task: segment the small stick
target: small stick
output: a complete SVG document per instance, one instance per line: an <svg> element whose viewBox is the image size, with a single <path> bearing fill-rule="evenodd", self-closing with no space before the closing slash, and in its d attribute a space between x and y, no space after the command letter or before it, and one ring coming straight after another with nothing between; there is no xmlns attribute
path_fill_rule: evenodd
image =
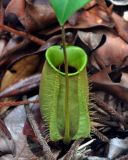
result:
<svg viewBox="0 0 128 160"><path fill-rule="evenodd" d="M125 121L124 117L120 114L113 108L109 106L103 101L99 98L100 97L95 96L95 101L97 104L99 106L105 111L111 115L111 116L119 121L124 125L125 125Z"/></svg>
<svg viewBox="0 0 128 160"><path fill-rule="evenodd" d="M46 160L55 160L55 159L52 152L51 151L51 150L44 137L42 136L37 124L37 123L34 118L33 114L32 114L28 105L25 105L25 109L27 114L27 117L30 123L31 127L32 127L35 134L40 144L43 149L43 156L44 156Z"/></svg>
<svg viewBox="0 0 128 160"><path fill-rule="evenodd" d="M23 37L27 38L36 43L40 45L44 45L45 43L46 42L41 39L28 33L22 31L18 31L18 30L12 28L0 23L0 29L1 29L5 31L10 32Z"/></svg>
<svg viewBox="0 0 128 160"><path fill-rule="evenodd" d="M76 153L79 146L82 142L84 139L78 139L80 140L76 140L72 145L70 149L65 156L61 159L58 160L67 160L76 159L74 158Z"/></svg>
<svg viewBox="0 0 128 160"><path fill-rule="evenodd" d="M95 128L93 126L92 131L98 138L104 142L109 142L109 139Z"/></svg>
<svg viewBox="0 0 128 160"><path fill-rule="evenodd" d="M39 100L27 101L29 100L25 100L21 101L10 101L4 102L0 102L0 108L5 107L9 107L21 105L26 105L32 103L39 103Z"/></svg>

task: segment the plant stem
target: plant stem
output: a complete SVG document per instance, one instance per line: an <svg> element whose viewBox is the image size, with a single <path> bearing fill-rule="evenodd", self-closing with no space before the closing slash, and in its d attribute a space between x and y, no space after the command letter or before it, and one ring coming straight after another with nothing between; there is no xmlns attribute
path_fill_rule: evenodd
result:
<svg viewBox="0 0 128 160"><path fill-rule="evenodd" d="M67 58L66 47L65 32L64 25L60 26L62 27L62 44L64 55L64 59L65 75L65 110L64 108L65 114L65 128L64 139L64 143L69 143L70 141L70 122L69 107L68 101L69 95L69 86L68 71L68 63Z"/></svg>

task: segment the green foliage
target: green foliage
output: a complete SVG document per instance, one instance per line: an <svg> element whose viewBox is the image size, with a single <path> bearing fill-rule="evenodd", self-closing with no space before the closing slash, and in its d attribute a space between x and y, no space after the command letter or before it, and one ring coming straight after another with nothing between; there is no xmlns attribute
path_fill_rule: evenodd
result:
<svg viewBox="0 0 128 160"><path fill-rule="evenodd" d="M89 99L89 91L88 78L86 70L87 56L83 49L73 46L65 46L65 39L64 24L72 14L83 6L91 0L49 0L52 6L55 11L57 18L62 28L62 46L54 46L49 48L46 52L46 61L44 65L41 78L39 95L40 97L41 110L42 116L46 122L49 130L51 140L56 141L62 139L65 143L69 143L72 140L76 140L80 138L90 137L90 127L91 129L90 120L88 107ZM76 71L72 73L69 72L68 66L72 67L76 69ZM63 64L65 72L60 69Z"/></svg>
<svg viewBox="0 0 128 160"><path fill-rule="evenodd" d="M64 25L64 24L72 14L86 4L92 0L49 0L56 14L58 20L60 24L60 25Z"/></svg>
<svg viewBox="0 0 128 160"><path fill-rule="evenodd" d="M66 91L65 82L65 74L64 72L60 70L60 66L64 64L64 58L63 49L59 46L51 46L46 52L46 61L44 65L41 79L39 95L40 97L41 110L42 116L46 122L48 126L50 137L51 140L56 141L61 139L64 140L65 138L65 97L64 99ZM88 107L89 99L89 89L87 71L86 73L87 56L83 49L80 48L75 46L68 46L67 48L66 46L67 58L68 66L72 67L76 69L73 73L68 73L69 83L69 96L68 100L69 108L69 129L70 137L69 141L78 139L84 137L82 138L89 137L90 135L90 120Z"/></svg>

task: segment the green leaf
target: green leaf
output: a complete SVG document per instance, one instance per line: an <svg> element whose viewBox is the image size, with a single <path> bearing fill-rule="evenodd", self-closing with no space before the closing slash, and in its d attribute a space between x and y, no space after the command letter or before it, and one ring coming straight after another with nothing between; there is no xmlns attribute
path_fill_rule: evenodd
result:
<svg viewBox="0 0 128 160"><path fill-rule="evenodd" d="M86 4L92 0L49 0L56 14L58 20L60 24L60 25L64 25L64 24L72 14Z"/></svg>

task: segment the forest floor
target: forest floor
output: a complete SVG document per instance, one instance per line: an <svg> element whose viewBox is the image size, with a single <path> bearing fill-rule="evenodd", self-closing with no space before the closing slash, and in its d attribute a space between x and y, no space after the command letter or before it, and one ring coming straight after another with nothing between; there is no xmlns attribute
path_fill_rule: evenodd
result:
<svg viewBox="0 0 128 160"><path fill-rule="evenodd" d="M107 160L111 159L122 160L128 160L128 15L126 12L128 5L119 6L113 5L109 2L106 3L102 0L92 0L88 5L72 15L65 25L66 35L66 41L67 45L75 45L84 49L88 55L88 63L87 68L90 85L90 113L93 113L91 118L92 124L92 129L91 138L76 141L69 145L64 145L62 141L56 142L49 141L48 133L45 129L45 125L41 117L39 101L39 86L42 68L45 61L45 53L46 49L53 45L61 44L61 30L57 22L55 14L47 0L33 0L35 1L23 0L4 0L0 2L0 160L39 160L43 159L78 160Z"/></svg>

